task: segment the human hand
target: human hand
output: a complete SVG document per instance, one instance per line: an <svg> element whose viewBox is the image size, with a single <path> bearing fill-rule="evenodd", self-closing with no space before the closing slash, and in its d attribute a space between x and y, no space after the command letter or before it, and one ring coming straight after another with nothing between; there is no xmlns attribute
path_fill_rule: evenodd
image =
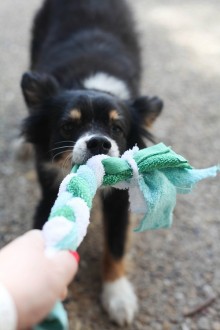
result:
<svg viewBox="0 0 220 330"><path fill-rule="evenodd" d="M45 256L45 249L43 237L41 231L37 230L32 230L10 243L0 251L0 281L9 291L16 305L18 318L18 329L24 329L33 326L44 318L50 311L58 299L64 299L67 293L67 287L78 269L76 258L73 258L68 251L60 251L50 257Z"/></svg>

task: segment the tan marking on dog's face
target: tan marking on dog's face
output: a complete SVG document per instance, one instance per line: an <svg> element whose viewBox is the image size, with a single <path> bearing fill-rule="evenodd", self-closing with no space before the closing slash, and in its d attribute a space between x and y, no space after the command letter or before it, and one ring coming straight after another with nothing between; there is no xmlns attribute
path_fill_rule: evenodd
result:
<svg viewBox="0 0 220 330"><path fill-rule="evenodd" d="M115 110L111 110L109 113L109 118L111 121L118 120L119 119L119 115L117 111Z"/></svg>
<svg viewBox="0 0 220 330"><path fill-rule="evenodd" d="M120 278L125 275L125 267L124 260L123 258L119 260L115 260L111 255L107 248L106 248L104 253L103 268L103 280L106 282L112 282Z"/></svg>
<svg viewBox="0 0 220 330"><path fill-rule="evenodd" d="M75 108L71 110L69 116L71 119L76 120L80 120L81 118L81 111L79 109Z"/></svg>

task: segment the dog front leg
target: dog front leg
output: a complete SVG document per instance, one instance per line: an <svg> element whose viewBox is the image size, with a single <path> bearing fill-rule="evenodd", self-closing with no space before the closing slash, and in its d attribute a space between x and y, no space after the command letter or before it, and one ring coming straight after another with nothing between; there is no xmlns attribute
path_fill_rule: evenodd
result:
<svg viewBox="0 0 220 330"><path fill-rule="evenodd" d="M125 251L126 247L127 231L129 223L128 199L128 195L127 191L121 191L114 189L112 189L105 194L103 194L103 212L105 235L104 257L103 268L103 280L102 303L104 308L108 313L111 319L120 325L129 324L133 321L137 308L137 299L132 285L126 277L124 259Z"/></svg>
<svg viewBox="0 0 220 330"><path fill-rule="evenodd" d="M48 219L51 209L57 197L60 182L61 182L62 178L59 177L59 171L56 169L52 168L51 170L50 165L51 164L44 163L40 163L40 161L37 165L37 170L39 182L40 184L42 197L41 198L35 212L33 226L34 229L42 229L42 228L44 224Z"/></svg>
<svg viewBox="0 0 220 330"><path fill-rule="evenodd" d="M36 229L42 229L43 226L48 219L51 209L56 199L57 195L57 191L49 191L49 190L45 193L43 193L41 200L40 200L35 212L33 224L33 228Z"/></svg>

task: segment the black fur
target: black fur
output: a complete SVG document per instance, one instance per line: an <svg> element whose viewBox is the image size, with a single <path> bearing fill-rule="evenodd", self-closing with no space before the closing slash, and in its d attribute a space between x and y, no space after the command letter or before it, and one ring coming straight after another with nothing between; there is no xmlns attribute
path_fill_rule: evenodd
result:
<svg viewBox="0 0 220 330"><path fill-rule="evenodd" d="M109 137L116 142L121 153L137 144L142 149L145 145L143 137L152 138L146 127L145 123L150 123L160 114L162 107L162 101L157 98L139 97L139 88L141 72L140 57L140 51L136 33L133 26L133 19L124 0L46 0L43 6L35 18L31 48L31 72L24 74L21 83L23 94L30 113L23 126L23 132L27 139L34 144L36 152L36 165L39 179L42 189L42 198L36 212L34 227L41 228L48 216L51 207L55 199L60 181L57 167L48 169L48 165L54 157L59 160L58 150L66 151L71 150L78 139L86 132L92 132ZM111 255L116 258L122 258L124 253L125 233L128 222L128 203L127 192L113 191L104 198L104 211L107 224L107 242ZM84 89L83 80L98 72L103 72L119 79L125 83L130 94L130 100L122 100L117 96L100 91ZM82 116L79 122L69 121L68 116L72 108L80 109ZM109 122L109 114L112 109L116 109L121 118L114 123ZM59 147L63 149L53 150Z"/></svg>
<svg viewBox="0 0 220 330"><path fill-rule="evenodd" d="M34 25L33 32L33 38L31 50L31 69L35 71L52 74L64 88L72 88L76 89L83 88L81 83L82 79L97 71L105 72L122 79L127 82L129 88L133 96L137 95L139 86L140 76L140 53L136 35L133 29L132 18L127 6L123 0L85 0L81 1L73 0L47 0L44 5L43 9L37 14Z"/></svg>

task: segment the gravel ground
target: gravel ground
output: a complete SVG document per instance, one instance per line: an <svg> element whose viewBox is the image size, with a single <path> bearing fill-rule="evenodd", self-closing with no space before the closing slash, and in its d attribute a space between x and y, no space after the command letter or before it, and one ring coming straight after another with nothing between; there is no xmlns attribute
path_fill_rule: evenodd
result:
<svg viewBox="0 0 220 330"><path fill-rule="evenodd" d="M183 1L171 0L138 0L134 2L130 1L136 15L143 46L144 70L142 87L143 93L151 95L157 94L165 100L165 110L153 130L159 140L172 146L176 152L183 154L195 167L205 167L219 162L220 144L219 134L220 128L219 102L220 98L220 67L219 63L220 51L220 2L216 0L187 0ZM220 243L219 210L220 178L200 183L192 195L179 197L174 217L174 224L171 230L161 230L133 235L131 248L128 257L130 277L134 284L139 300L139 312L133 325L122 329L143 330L186 330L190 329L209 330L220 330ZM19 84L21 74L28 66L28 42L32 16L39 4L38 0L9 0L0 2L0 74L0 116L0 242L1 246L30 228L32 215L39 193L32 162L20 163L14 159L13 142L19 131L19 125L26 112L21 96ZM99 293L101 287L99 266L102 247L100 234L102 230L98 215L90 228L88 236L80 249L81 258L80 269L75 282L71 289L67 303L72 330L101 330L118 329L110 322L100 306Z"/></svg>

